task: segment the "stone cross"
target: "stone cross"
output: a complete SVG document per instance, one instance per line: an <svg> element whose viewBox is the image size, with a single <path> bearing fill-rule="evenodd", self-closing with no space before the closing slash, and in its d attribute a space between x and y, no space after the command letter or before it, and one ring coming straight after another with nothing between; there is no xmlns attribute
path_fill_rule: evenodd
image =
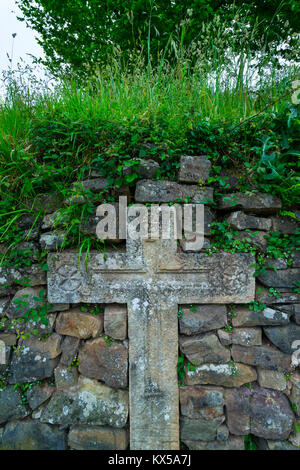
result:
<svg viewBox="0 0 300 470"><path fill-rule="evenodd" d="M133 240L127 239L126 252L105 254L98 252L90 253L86 270L84 255L79 261L78 253L70 252L57 253L49 255L48 288L48 300L52 303L127 303L128 310L129 366L130 445L132 450L179 450L179 400L177 376L178 344L178 304L207 303L246 303L254 300L253 256L246 253L235 254L222 252L208 256L202 253L189 253L177 252L177 240Z"/></svg>

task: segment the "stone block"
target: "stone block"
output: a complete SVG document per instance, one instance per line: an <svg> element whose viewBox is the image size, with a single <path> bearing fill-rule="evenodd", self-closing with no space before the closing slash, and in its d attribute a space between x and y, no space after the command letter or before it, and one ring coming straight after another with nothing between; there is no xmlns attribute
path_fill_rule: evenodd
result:
<svg viewBox="0 0 300 470"><path fill-rule="evenodd" d="M22 403L21 394L18 390L14 390L13 386L8 386L4 389L0 389L0 425L10 420L15 419L21 419L27 416L29 412Z"/></svg>
<svg viewBox="0 0 300 470"><path fill-rule="evenodd" d="M257 375L255 369L246 365L238 363L233 364L205 364L195 368L195 370L186 370L185 376L187 385L206 384L228 387L239 387L244 384L252 382L257 379Z"/></svg>
<svg viewBox="0 0 300 470"><path fill-rule="evenodd" d="M128 392L126 391L113 389L96 381L80 376L77 385L54 393L42 414L40 421L53 424L83 424L105 426L107 425L119 428L123 428L127 422L128 414Z"/></svg>
<svg viewBox="0 0 300 470"><path fill-rule="evenodd" d="M115 339L120 340L124 340L127 336L127 307L119 304L108 304L105 306L104 317L104 330L107 335Z"/></svg>
<svg viewBox="0 0 300 470"><path fill-rule="evenodd" d="M225 305L209 304L201 305L195 306L192 310L186 306L182 306L182 316L179 321L180 333L186 335L193 335L202 333L224 327L227 321L227 310Z"/></svg>
<svg viewBox="0 0 300 470"><path fill-rule="evenodd" d="M194 362L198 365L207 363L211 363L222 364L230 361L230 351L221 344L217 337L214 333L205 333L205 334L193 336L187 336L189 337L181 336L179 338L179 343L180 349L187 358L192 362Z"/></svg>
<svg viewBox="0 0 300 470"><path fill-rule="evenodd" d="M257 369L258 377L258 382L261 387L274 389L275 390L282 391L286 389L287 383L285 378L284 373L274 370L272 370L259 368Z"/></svg>
<svg viewBox="0 0 300 470"><path fill-rule="evenodd" d="M103 323L104 325L103 315L93 315L87 312L83 312L78 308L76 307L68 311L59 314L56 323L56 330L59 334L64 335L76 337L82 339L86 339L91 337L96 338L103 330Z"/></svg>
<svg viewBox="0 0 300 470"><path fill-rule="evenodd" d="M200 203L208 200L213 201L213 188L206 188L202 189L195 185L184 185L173 181L161 180L154 181L152 180L141 180L136 184L135 200L142 203L151 202L163 203L172 202L179 202L189 198L189 203Z"/></svg>
<svg viewBox="0 0 300 470"><path fill-rule="evenodd" d="M271 219L268 218L258 217L246 214L241 211L237 211L230 214L230 215L226 220L233 229L240 230L244 230L248 229L257 230L268 231L271 229L272 223Z"/></svg>
<svg viewBox="0 0 300 470"><path fill-rule="evenodd" d="M223 403L224 405L223 389L222 388L194 385L196 386L186 386L180 388L180 398L181 414L189 418L195 419L197 418L210 420L223 415Z"/></svg>
<svg viewBox="0 0 300 470"><path fill-rule="evenodd" d="M116 429L105 426L88 426L78 425L76 426L72 426L68 437L68 444L72 449L79 450L126 450L128 446L128 432L124 429Z"/></svg>
<svg viewBox="0 0 300 470"><path fill-rule="evenodd" d="M286 396L277 391L254 386L253 388L245 387L228 391L226 395L226 401L227 423L229 430L232 434L239 435L252 434L267 439L284 439L288 438L293 428L294 416Z"/></svg>
<svg viewBox="0 0 300 470"><path fill-rule="evenodd" d="M249 194L236 192L238 193L232 193L225 196L222 196L219 202L219 209L224 210L231 210L235 211L241 208L243 210L246 212L250 212L258 214L268 214L273 213L281 209L282 204L279 198L270 194L260 193Z"/></svg>
<svg viewBox="0 0 300 470"><path fill-rule="evenodd" d="M209 176L211 165L210 160L205 156L182 156L180 161L179 180L180 182L189 183L205 183Z"/></svg>
<svg viewBox="0 0 300 470"><path fill-rule="evenodd" d="M284 372L289 370L291 366L291 359L290 355L283 353L272 347L266 346L256 346L248 347L237 345L233 345L231 351L234 361L240 362L254 366L272 370L276 370Z"/></svg>
<svg viewBox="0 0 300 470"><path fill-rule="evenodd" d="M105 383L110 387L119 388L126 388L128 383L127 373L128 371L128 349L121 343L115 342L110 345L104 340L106 339L102 337L92 340L86 341L79 350L79 372L87 377L103 381Z"/></svg>
<svg viewBox="0 0 300 470"><path fill-rule="evenodd" d="M295 351L295 347L292 347L297 340L300 346L300 326L293 323L289 324L284 326L280 326L276 327L277 326L265 327L263 329L265 334L271 342L283 352L287 354L291 354Z"/></svg>
<svg viewBox="0 0 300 470"><path fill-rule="evenodd" d="M261 328L257 327L251 328L236 328L231 332L226 331L222 330L218 330L218 336L220 340L223 345L227 346L231 344L236 344L246 346L258 346L262 345L262 333Z"/></svg>
<svg viewBox="0 0 300 470"><path fill-rule="evenodd" d="M246 327L270 325L285 325L289 323L291 313L287 313L282 311L277 308L272 308L268 307L259 311L251 310L247 307L242 307L237 307L235 318L233 316L232 322L234 327Z"/></svg>
<svg viewBox="0 0 300 470"><path fill-rule="evenodd" d="M4 430L2 441L0 438L0 450L22 450L20 451L29 450L67 450L67 443L66 432L58 428L58 426L51 426L47 424L43 424L36 421L30 420L28 421L14 421L7 424Z"/></svg>

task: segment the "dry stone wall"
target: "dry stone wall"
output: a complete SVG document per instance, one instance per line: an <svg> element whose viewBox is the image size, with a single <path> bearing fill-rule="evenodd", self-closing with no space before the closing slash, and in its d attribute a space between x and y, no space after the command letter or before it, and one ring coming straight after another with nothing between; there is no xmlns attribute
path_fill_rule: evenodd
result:
<svg viewBox="0 0 300 470"><path fill-rule="evenodd" d="M177 333L169 337L166 330L162 353L152 360L151 371L158 379L164 375L174 382L167 391L180 402L171 427L171 444L175 449L178 435L181 448L195 450L240 450L245 448L245 437L253 439L259 449L279 450L298 449L300 445L300 376L299 372L300 324L299 274L300 258L296 246L289 258L270 258L264 269L254 278L254 253L214 253L212 223L226 221L233 230L233 240L242 240L249 249L255 245L257 258L266 252L269 235L275 232L294 236L298 225L291 219L280 215L281 201L275 196L254 192L250 194L239 193L235 176L230 174L227 187L214 205L214 193L221 188L205 186L210 170L210 161L205 157L182 157L177 181L157 181L154 176L159 163L151 160L143 161L137 170L141 178L134 188L112 189L114 195L126 194L131 202L148 203L170 203L186 200L194 204L205 203L205 243L200 253L195 253L194 270L205 262L208 267L198 284L192 277L187 283L181 275L185 265L182 261L187 253L185 240L181 240L173 259L166 248L163 270L172 271L174 282L167 286L172 295L177 308L168 328ZM132 372L132 364L148 354L150 346L138 344L138 316L135 333L131 329L130 317L136 314L129 294L136 288L128 276L128 283L120 289L116 288L118 273L112 278L110 295L100 274L83 282L72 251L57 254L65 235L59 216L62 206L51 196L42 199L45 216L35 226L20 248L32 251L33 263L27 266L0 266L0 347L5 349L6 364L0 364L0 449L114 449L143 448L143 435L130 444L130 420L133 408L141 405L133 400L134 390L129 394L129 376ZM81 204L85 197L77 194L78 185L98 195L109 182L92 172L89 180L74 183L74 202ZM34 252L49 251L50 272L34 261ZM99 218L93 215L81 225L83 232L94 236ZM126 248L120 240L114 240L117 244L108 251L126 254ZM90 269L95 272L102 254L91 254ZM30 230L34 216L28 215L21 220L25 232ZM63 290L56 280L65 277L68 287ZM136 422L131 423L138 430L147 425L145 421ZM185 293L183 304L177 291ZM148 398L150 403L156 392L152 390ZM206 279L213 288L205 290ZM164 294L156 298L159 305ZM179 359L176 377L177 349ZM150 345L155 336L149 336Z"/></svg>

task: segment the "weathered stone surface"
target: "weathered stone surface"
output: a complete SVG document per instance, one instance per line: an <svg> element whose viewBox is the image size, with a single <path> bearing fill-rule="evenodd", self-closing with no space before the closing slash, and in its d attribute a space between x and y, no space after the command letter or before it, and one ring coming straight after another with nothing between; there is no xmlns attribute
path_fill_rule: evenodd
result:
<svg viewBox="0 0 300 470"><path fill-rule="evenodd" d="M259 450L272 450L279 451L294 450L298 450L300 449L292 445L289 441L275 440L269 440L259 439Z"/></svg>
<svg viewBox="0 0 300 470"><path fill-rule="evenodd" d="M292 263L291 267L295 268L299 268L300 266L300 249L298 248L299 249L292 250Z"/></svg>
<svg viewBox="0 0 300 470"><path fill-rule="evenodd" d="M30 287L32 287L46 285L47 282L47 278L46 271L44 270L39 266L35 264L32 265L25 268L22 268L21 272L23 277L29 279L29 283Z"/></svg>
<svg viewBox="0 0 300 470"><path fill-rule="evenodd" d="M136 241L127 238L126 253L90 253L88 273L85 268L84 257L78 262L78 255L73 253L56 254L48 258L48 296L50 302L128 303L128 327L130 367L130 409L131 449L178 449L179 444L178 425L178 391L176 373L178 348L177 305L184 303L202 303L251 302L254 296L253 257L246 253L237 254L220 253L210 256L204 256L200 253L195 254L177 253L177 240ZM156 366L159 357L160 368Z"/></svg>
<svg viewBox="0 0 300 470"><path fill-rule="evenodd" d="M36 243L39 239L40 232L38 230L34 229L28 229L24 231L24 239L28 240L29 241L36 241Z"/></svg>
<svg viewBox="0 0 300 470"><path fill-rule="evenodd" d="M65 450L67 446L66 442L67 440L65 431L61 430L56 426L51 426L47 424L43 424L36 421L28 420L30 421L16 421L8 423L5 427L2 440L0 438L0 450Z"/></svg>
<svg viewBox="0 0 300 470"><path fill-rule="evenodd" d="M251 229L258 230L267 231L271 229L272 223L271 219L261 217L257 217L246 214L241 211L237 211L230 214L230 216L226 219L229 224L233 229L240 230Z"/></svg>
<svg viewBox="0 0 300 470"><path fill-rule="evenodd" d="M264 327L264 332L270 341L282 351L287 354L291 354L296 350L292 346L295 341L299 341L300 345L300 326L293 323L289 323L291 324L279 327Z"/></svg>
<svg viewBox="0 0 300 470"><path fill-rule="evenodd" d="M214 333L208 333L204 334L190 337L180 336L179 341L180 349L184 354L190 361L194 361L198 365L206 363L215 363L217 364L229 362L230 358L230 351L221 344L217 337Z"/></svg>
<svg viewBox="0 0 300 470"><path fill-rule="evenodd" d="M31 335L33 331L36 333L34 333L37 338L45 337L46 335L50 335L53 331L56 318L56 314L47 314L48 324L46 325L42 322L40 318L36 321L34 321L31 317L27 322L23 321L19 323L18 323L16 328L12 328L12 331L15 331L18 327L19 331L21 329L26 333L30 333Z"/></svg>
<svg viewBox="0 0 300 470"><path fill-rule="evenodd" d="M291 366L291 359L290 355L285 354L279 351L274 348L266 346L256 346L248 347L237 345L233 345L231 352L232 356L235 361L267 369L274 370L283 371L288 371Z"/></svg>
<svg viewBox="0 0 300 470"><path fill-rule="evenodd" d="M4 297L8 295L10 292L11 287L10 286L12 282L17 281L22 279L22 277L21 273L17 270L13 268L9 269L4 266L0 266L0 297Z"/></svg>
<svg viewBox="0 0 300 470"><path fill-rule="evenodd" d="M109 346L103 337L85 342L79 350L79 372L87 377L103 381L110 387L119 388L126 388L128 383L127 375L128 367L128 350L122 343L114 342Z"/></svg>
<svg viewBox="0 0 300 470"><path fill-rule="evenodd" d="M5 312L9 304L9 297L2 297L4 298L0 298L0 316L4 316L5 314ZM1 296L1 291L0 294Z"/></svg>
<svg viewBox="0 0 300 470"><path fill-rule="evenodd" d="M208 420L216 418L223 415L223 408L224 400L222 388L210 387L205 387L197 385L193 386L180 387L180 396L181 414L189 418L196 419L206 419Z"/></svg>
<svg viewBox="0 0 300 470"><path fill-rule="evenodd" d="M116 390L108 387L96 381L80 376L77 385L66 389L57 391L51 398L42 415L41 421L53 424L74 424L107 425L120 428L124 427L127 421L128 415L128 392L121 390Z"/></svg>
<svg viewBox="0 0 300 470"><path fill-rule="evenodd" d="M275 390L282 391L286 389L286 380L284 374L284 373L275 370L263 369L259 368L257 369L258 377L258 382L261 387L274 389Z"/></svg>
<svg viewBox="0 0 300 470"><path fill-rule="evenodd" d="M134 168L135 171L140 177L148 179L154 178L156 176L157 172L160 168L160 167L159 163L154 160L150 159L138 159L140 165Z"/></svg>
<svg viewBox="0 0 300 470"><path fill-rule="evenodd" d="M14 419L23 418L29 414L29 413L23 405L22 406L21 395L18 390L14 390L12 386L7 386L7 388L0 391L0 424L2 424L9 420Z"/></svg>
<svg viewBox="0 0 300 470"><path fill-rule="evenodd" d="M294 221L287 217L273 217L272 219L273 227L273 231L276 232L284 233L289 234L293 234L296 230L299 225L296 221Z"/></svg>
<svg viewBox="0 0 300 470"><path fill-rule="evenodd" d="M282 204L279 198L275 196L263 193L248 194L242 193L233 193L225 196L221 197L219 204L219 209L226 210L233 210L235 211L240 208L247 212L252 212L260 214L260 213L264 214L273 213L281 209Z"/></svg>
<svg viewBox="0 0 300 470"><path fill-rule="evenodd" d="M88 219L81 223L80 228L81 232L85 234L89 235L95 238L97 237L97 234L96 229L99 222L101 221L102 217L96 216L92 216L88 218Z"/></svg>
<svg viewBox="0 0 300 470"><path fill-rule="evenodd" d="M229 436L229 432L228 427L224 424L217 429L217 440L223 442L228 440Z"/></svg>
<svg viewBox="0 0 300 470"><path fill-rule="evenodd" d="M278 309L272 308L266 308L260 311L255 311L251 310L247 307L238 307L236 311L237 315L233 317L232 322L234 327L246 327L261 325L285 325L289 323L289 318L291 314L286 313Z"/></svg>
<svg viewBox="0 0 300 470"><path fill-rule="evenodd" d="M256 231L252 232L246 231L241 231L236 234L234 234L234 239L239 240L244 243L248 243L248 244L257 246L258 247L263 251L265 251L267 246L267 236L265 232L261 231Z"/></svg>
<svg viewBox="0 0 300 470"><path fill-rule="evenodd" d="M51 397L55 390L55 386L51 386L46 383L42 384L44 385L38 385L34 386L30 389L27 392L27 397L30 408L33 410L37 409L40 405L46 401Z"/></svg>
<svg viewBox="0 0 300 470"><path fill-rule="evenodd" d="M231 344L236 344L246 346L260 346L262 343L262 331L258 326L253 328L237 328L230 332L222 330L218 330L218 336L220 340L223 345L227 346Z"/></svg>
<svg viewBox="0 0 300 470"><path fill-rule="evenodd" d="M186 381L187 385L205 384L209 384L227 387L238 387L246 383L252 382L257 379L257 375L255 369L243 364L236 363L234 366L230 364L206 364L196 367L194 371L190 371L186 370Z"/></svg>
<svg viewBox="0 0 300 470"><path fill-rule="evenodd" d="M74 357L75 357L78 351L80 340L79 338L68 336L67 335L64 339L61 347L62 351L61 359L61 363L65 365L70 366Z"/></svg>
<svg viewBox="0 0 300 470"><path fill-rule="evenodd" d="M300 304L296 304L294 307L294 318L297 325L300 325Z"/></svg>
<svg viewBox="0 0 300 470"><path fill-rule="evenodd" d="M150 159L145 160L147 159L136 158L134 161L134 165L129 165L124 167L123 170L123 175L130 175L133 173L135 173L141 177L144 178L148 179L155 178L158 170L160 169L160 167L159 163L154 160ZM132 161L129 162L132 163Z"/></svg>
<svg viewBox="0 0 300 470"><path fill-rule="evenodd" d="M178 304L187 303L246 303L254 300L255 279L253 275L254 271L254 258L248 253L237 253L221 252L210 256L200 253L191 254L177 252L176 240L145 241L145 246L140 247L139 243L127 240L127 253L107 253L106 259L102 253L96 252L90 252L89 271L87 275L83 256L79 267L76 253L66 252L48 256L49 269L48 276L48 298L50 303L64 302L75 303L83 302L102 303L127 303L129 299L137 299L137 292L144 292L151 293L153 289L166 299Z"/></svg>
<svg viewBox="0 0 300 470"><path fill-rule="evenodd" d="M291 404L292 402L295 406L294 405L294 410L297 416L300 417L300 374L298 371L293 374L291 381L293 385L292 386L290 398Z"/></svg>
<svg viewBox="0 0 300 470"><path fill-rule="evenodd" d="M278 258L274 259L275 258L266 257L266 267L271 269L272 270L283 269L287 269L288 267L288 263L287 259L282 258Z"/></svg>
<svg viewBox="0 0 300 470"><path fill-rule="evenodd" d="M264 273L262 273L258 276L258 280L263 284L268 287L289 287L293 286L295 282L299 280L300 276L300 269L296 268L292 269L278 270L277 271L266 269Z"/></svg>
<svg viewBox="0 0 300 470"><path fill-rule="evenodd" d="M300 449L300 433L298 432L294 432L290 435L289 439L290 443L298 449ZM300 425L300 421L298 419L298 426Z"/></svg>
<svg viewBox="0 0 300 470"><path fill-rule="evenodd" d="M5 373L9 363L12 350L12 346L16 345L17 340L15 335L11 333L0 333L0 375L4 374Z"/></svg>
<svg viewBox="0 0 300 470"><path fill-rule="evenodd" d="M221 442L217 440L208 442L199 441L195 441L183 440L184 444L191 450L206 450L210 451L221 450L244 450L244 437L237 437L231 436L227 441Z"/></svg>
<svg viewBox="0 0 300 470"><path fill-rule="evenodd" d="M105 306L104 317L104 330L107 335L115 339L124 340L127 336L127 310L126 306L123 306L119 304L109 304Z"/></svg>
<svg viewBox="0 0 300 470"><path fill-rule="evenodd" d="M193 183L206 182L209 176L211 165L210 160L205 156L181 156L180 164L179 177L179 181L182 182Z"/></svg>
<svg viewBox="0 0 300 470"><path fill-rule="evenodd" d="M2 341L8 346L13 346L16 344L17 340L17 338L15 334L13 333L0 333L0 341Z"/></svg>
<svg viewBox="0 0 300 470"><path fill-rule="evenodd" d="M215 219L215 212L211 210L208 206L205 206L204 209L204 235L209 236L211 236L210 229L211 231L211 225L212 223Z"/></svg>
<svg viewBox="0 0 300 470"><path fill-rule="evenodd" d="M141 180L136 184L135 200L142 203L149 202L159 202L163 203L181 201L188 197L190 198L189 203L199 203L208 200L213 201L213 189L211 188L200 189L198 185L185 185L177 183L173 181L159 180L155 181L151 180Z"/></svg>
<svg viewBox="0 0 300 470"><path fill-rule="evenodd" d="M72 449L81 450L126 450L128 446L128 432L124 429L115 429L108 427L86 426L78 425L72 427L69 433L68 440L68 444Z"/></svg>
<svg viewBox="0 0 300 470"><path fill-rule="evenodd" d="M40 244L43 250L50 251L55 251L59 249L62 245L65 239L66 235L66 233L62 231L53 231L55 232L51 232L43 233L40 238Z"/></svg>
<svg viewBox="0 0 300 470"><path fill-rule="evenodd" d="M250 433L267 439L287 439L292 429L294 420L294 416L287 398L280 392L255 386L253 388L245 387L238 389L229 390L226 395L227 426L232 434L243 435Z"/></svg>
<svg viewBox="0 0 300 470"><path fill-rule="evenodd" d="M279 310L289 314L290 315L296 314L295 313L299 304L279 304L279 305L275 307Z"/></svg>
<svg viewBox="0 0 300 470"><path fill-rule="evenodd" d="M182 441L191 440L210 441L216 439L217 431L218 427L221 425L225 418L224 416L220 416L216 418L208 419L192 419L184 416L180 418L180 435Z"/></svg>
<svg viewBox="0 0 300 470"><path fill-rule="evenodd" d="M141 297L133 299L128 305L128 314L129 360L130 380L129 384L130 394L130 449L179 449L179 403L177 375L178 338L177 307L166 299L162 300L159 294L153 297L141 293ZM151 432L146 434L145 441L145 429L151 425ZM157 367L157 358L159 358L160 367Z"/></svg>
<svg viewBox="0 0 300 470"><path fill-rule="evenodd" d="M240 179L239 175L235 174L235 172L229 169L221 169L220 176L225 184L225 186L219 182L219 186L223 193L224 191L229 192L235 190L239 184L239 179Z"/></svg>
<svg viewBox="0 0 300 470"><path fill-rule="evenodd" d="M58 390L66 387L70 387L77 384L78 379L78 373L76 367L70 368L67 367L62 364L60 364L55 368L54 373L56 387Z"/></svg>
<svg viewBox="0 0 300 470"><path fill-rule="evenodd" d="M107 179L103 178L92 178L94 179L90 179L73 183L72 188L75 191L86 191L97 192L102 191L107 187L108 183L109 183Z"/></svg>
<svg viewBox="0 0 300 470"><path fill-rule="evenodd" d="M45 293L45 289L41 286L42 287L33 287L35 288L30 287L24 288L20 290L15 294L9 307L7 310L7 316L10 318L16 318L23 317L28 310L35 309L38 307L42 307L44 303L43 301L35 300L38 298L41 291Z"/></svg>
<svg viewBox="0 0 300 470"><path fill-rule="evenodd" d="M5 368L8 361L8 359L7 357L10 353L10 349L9 347L7 352L7 347L5 343L0 338L0 374L2 374L3 373Z"/></svg>
<svg viewBox="0 0 300 470"><path fill-rule="evenodd" d="M57 357L61 352L61 346L62 338L58 334L54 333L52 335L41 341L34 338L28 338L22 342L22 346L24 346L24 353L28 352L29 350L46 356L51 359Z"/></svg>
<svg viewBox="0 0 300 470"><path fill-rule="evenodd" d="M85 339L92 337L94 338L100 334L103 330L103 315L93 315L82 311L78 308L74 308L69 311L61 313L58 316L56 323L56 331L60 334Z"/></svg>
<svg viewBox="0 0 300 470"><path fill-rule="evenodd" d="M49 307L48 313L59 312L65 311L70 309L70 305L67 303L56 303L54 304L50 304L50 309Z"/></svg>
<svg viewBox="0 0 300 470"><path fill-rule="evenodd" d="M64 218L61 211L58 210L58 211L48 214L45 215L42 222L41 229L44 230L48 230L50 229L60 227L63 222Z"/></svg>
<svg viewBox="0 0 300 470"><path fill-rule="evenodd" d="M224 327L227 321L227 313L226 306L222 305L199 305L196 307L196 311L193 311L187 307L182 306L182 316L179 321L180 333L186 335L193 335Z"/></svg>
<svg viewBox="0 0 300 470"><path fill-rule="evenodd" d="M31 229L32 227L33 226L39 228L41 224L41 218L40 216L37 220L35 214L25 214L20 217L19 217L17 222L18 226L22 229Z"/></svg>
<svg viewBox="0 0 300 470"><path fill-rule="evenodd" d="M280 304L299 303L300 301L300 295L293 291L293 287L285 288L277 288L278 296L271 295L269 289L265 288L262 284L256 283L257 287L255 296L256 300L264 304L269 305L277 305L279 309Z"/></svg>
<svg viewBox="0 0 300 470"><path fill-rule="evenodd" d="M204 240L202 248L200 249L195 245L196 246L191 245L190 242L191 240L182 239L179 241L180 245L180 246L184 252L195 252L206 251L206 249L210 247L210 241L208 238L204 238ZM196 238L197 237L193 237L195 241Z"/></svg>
<svg viewBox="0 0 300 470"><path fill-rule="evenodd" d="M14 353L11 364L11 375L8 379L10 384L30 382L37 380L41 380L45 378L51 377L52 373L58 362L58 356L61 352L61 342L62 338L55 333L43 341L40 341L35 338L31 337L25 340L20 340L20 350Z"/></svg>

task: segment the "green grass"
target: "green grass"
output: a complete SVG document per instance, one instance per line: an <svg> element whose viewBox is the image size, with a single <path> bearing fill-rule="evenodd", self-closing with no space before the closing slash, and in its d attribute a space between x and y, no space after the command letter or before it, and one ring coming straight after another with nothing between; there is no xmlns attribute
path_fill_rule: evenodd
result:
<svg viewBox="0 0 300 470"><path fill-rule="evenodd" d="M8 83L6 99L0 105L0 242L10 243L22 240L23 234L16 228L19 216L33 212L37 217L43 213L43 207L35 209L37 195L57 192L62 200L69 196L72 182L89 176L91 169L99 170L110 180L112 188L125 184L134 185L137 175L125 178L122 173L123 167L137 157L154 158L160 162L161 168L158 178L174 178L181 154L207 154L213 163L211 184L220 182L219 172L223 168L231 168L244 178L240 190L256 189L281 195L287 208L297 199L299 192L299 177L297 173L297 162L299 138L299 125L298 108L291 104L292 81L297 75L296 68L286 68L284 72L274 69L254 84L250 72L240 74L233 61L231 68L220 66L205 70L181 56L171 67L164 61L155 69L145 65L138 59L127 67L122 67L114 60L83 86L75 80L56 84L54 89L37 88L33 91L12 77ZM80 232L80 222L95 210L94 202L91 197L87 203L64 208L65 222L71 245L92 248L91 239ZM103 201L112 197L109 191L103 194Z"/></svg>

